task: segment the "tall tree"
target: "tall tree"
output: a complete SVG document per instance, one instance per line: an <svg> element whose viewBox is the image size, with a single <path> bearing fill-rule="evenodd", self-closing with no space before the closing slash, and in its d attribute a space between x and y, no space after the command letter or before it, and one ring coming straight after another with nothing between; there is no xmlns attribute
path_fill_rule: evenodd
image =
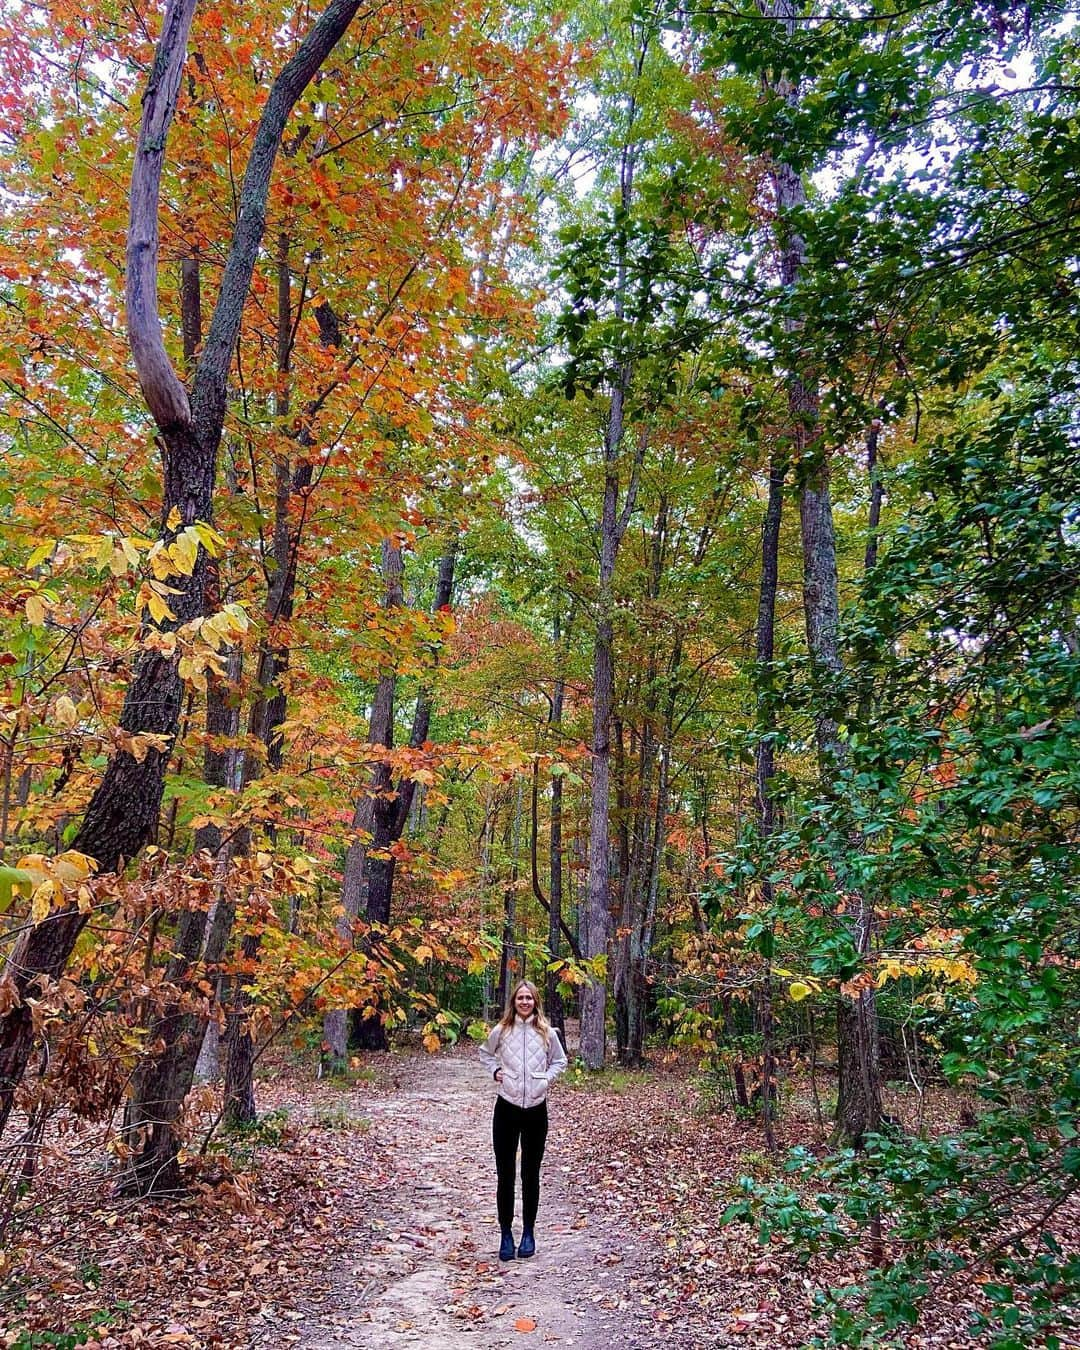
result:
<svg viewBox="0 0 1080 1350"><path fill-rule="evenodd" d="M348 27L359 6L352 0L332 0L271 86L254 138L241 192L241 212L229 250L218 298L189 396L166 353L157 306L158 210L162 163L179 92L195 0L169 0L147 89L131 185L127 259L127 307L129 340L142 392L163 444L162 538L170 544L182 530L211 521L218 450L226 411L228 375L246 297L264 230L267 194L284 127L294 105ZM156 830L166 762L178 727L183 688L178 656L166 649L146 648L138 660L120 720L121 729L134 735L150 733L164 738L164 747L149 749L141 759L123 749L113 756L72 844L108 872L136 854ZM8 971L19 1001L0 1021L0 1129L5 1124L35 1036L28 994L41 977L55 979L64 967L87 916L71 904L26 931L11 955ZM189 574L181 580L171 606L174 624L182 624L204 613L208 555L201 545Z"/></svg>
<svg viewBox="0 0 1080 1350"><path fill-rule="evenodd" d="M827 786L841 766L846 754L839 731L844 674L840 651L840 606L835 536L829 478L829 450L820 420L819 361L804 337L805 325L798 312L797 288L806 263L806 244L796 220L807 200L796 147L786 146L782 137L769 171L776 203L776 231L781 285L787 293L784 322L792 454L798 481L803 563L803 596L807 643L817 696L816 735L823 779ZM874 993L871 985L848 997L842 994L837 1009L838 1062L837 1125L845 1137L858 1143L879 1124L882 1112ZM861 891L856 893L850 921L855 948L862 958L870 953L873 931L872 907ZM798 7L789 0L761 0L761 13L779 26L790 44L799 23ZM778 107L790 113L798 109L798 86L783 71L772 74L770 82ZM764 795L759 805L764 838L769 814ZM759 641L771 637L771 623L759 627ZM768 602L763 571L762 604ZM759 792L767 788L767 779L758 782ZM774 489L770 472L770 505Z"/></svg>

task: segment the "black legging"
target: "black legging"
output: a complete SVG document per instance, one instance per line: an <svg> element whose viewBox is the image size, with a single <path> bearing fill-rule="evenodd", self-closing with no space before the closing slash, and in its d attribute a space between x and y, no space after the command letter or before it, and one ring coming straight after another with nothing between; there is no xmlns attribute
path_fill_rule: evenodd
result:
<svg viewBox="0 0 1080 1350"><path fill-rule="evenodd" d="M494 1110L492 1132L497 1172L497 1205L500 1228L504 1231L510 1230L513 1221L515 1185L515 1165L519 1139L521 1146L522 1212L524 1230L533 1231L538 1206L540 1186L540 1169L545 1147L548 1125L547 1102L531 1108L521 1108L498 1096Z"/></svg>

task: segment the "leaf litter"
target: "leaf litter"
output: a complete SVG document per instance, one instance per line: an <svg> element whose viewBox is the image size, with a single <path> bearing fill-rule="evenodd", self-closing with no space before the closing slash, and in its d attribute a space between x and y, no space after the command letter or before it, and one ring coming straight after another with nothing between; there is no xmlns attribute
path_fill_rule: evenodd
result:
<svg viewBox="0 0 1080 1350"><path fill-rule="evenodd" d="M718 1224L739 1174L776 1168L753 1127L704 1107L689 1061L663 1056L648 1073L578 1080L555 1088L535 1256L531 1261L498 1262L490 1136L491 1093L468 1052L370 1057L362 1079L345 1086L310 1080L296 1064L283 1063L258 1085L265 1120L277 1125L189 1163L190 1194L154 1204L118 1197L98 1128L57 1120L42 1151L33 1188L21 1203L0 1293L0 1345L13 1346L21 1333L87 1331L88 1343L110 1347L183 1346L233 1350L276 1346L315 1350L354 1346L369 1350L436 1343L448 1350L528 1344L697 1350L723 1346L800 1347L821 1330L813 1315L815 1295L855 1273L832 1261L800 1267L745 1227ZM958 1296L905 1336L905 1346L966 1347L979 1344L966 1329L972 1304ZM794 1112L784 1143L815 1144L811 1123Z"/></svg>

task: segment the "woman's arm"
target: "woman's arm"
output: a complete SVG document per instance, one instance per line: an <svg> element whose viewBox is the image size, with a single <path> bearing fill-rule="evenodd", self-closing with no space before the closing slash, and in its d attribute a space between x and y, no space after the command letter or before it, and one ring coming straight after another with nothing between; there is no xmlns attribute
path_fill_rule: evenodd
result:
<svg viewBox="0 0 1080 1350"><path fill-rule="evenodd" d="M568 1064L567 1058L557 1031L553 1028L550 1033L547 1050L548 1062L547 1078L549 1085L567 1068Z"/></svg>
<svg viewBox="0 0 1080 1350"><path fill-rule="evenodd" d="M487 1040L479 1049L479 1055L481 1062L490 1075L495 1079L501 1071L501 1065L497 1053L501 1036L501 1027L497 1026L489 1036Z"/></svg>

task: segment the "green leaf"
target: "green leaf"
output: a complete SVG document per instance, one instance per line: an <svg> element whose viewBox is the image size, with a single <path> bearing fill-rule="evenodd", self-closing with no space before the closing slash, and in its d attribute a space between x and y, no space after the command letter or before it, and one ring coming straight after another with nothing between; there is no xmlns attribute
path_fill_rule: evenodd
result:
<svg viewBox="0 0 1080 1350"><path fill-rule="evenodd" d="M16 893L28 896L33 892L35 880L28 871L7 866L0 866L0 913L5 912L10 906Z"/></svg>

